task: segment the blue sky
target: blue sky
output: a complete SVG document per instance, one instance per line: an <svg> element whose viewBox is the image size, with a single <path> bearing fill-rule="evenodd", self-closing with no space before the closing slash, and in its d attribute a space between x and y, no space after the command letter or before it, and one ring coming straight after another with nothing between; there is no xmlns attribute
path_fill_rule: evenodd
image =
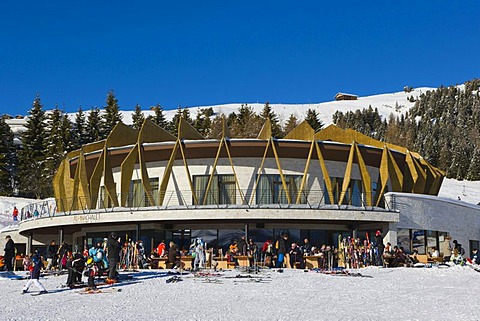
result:
<svg viewBox="0 0 480 321"><path fill-rule="evenodd" d="M278 103L302 103L330 101L338 91L364 95L400 91L405 87L452 85L480 76L480 24L477 1L385 1L381 2L349 1L326 3L319 1L170 1L27 1L2 3L0 13L0 114L26 115L35 96L39 94L46 110L57 106L68 112L76 112L80 104L85 111L94 106L104 107L108 90L114 90L122 110L133 110L137 102L145 110L158 103L166 109L214 104L263 102Z"/></svg>

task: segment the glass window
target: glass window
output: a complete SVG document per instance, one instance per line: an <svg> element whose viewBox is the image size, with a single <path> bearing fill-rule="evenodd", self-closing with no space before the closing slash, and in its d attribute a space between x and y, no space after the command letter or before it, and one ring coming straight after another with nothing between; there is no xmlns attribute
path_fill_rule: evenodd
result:
<svg viewBox="0 0 480 321"><path fill-rule="evenodd" d="M236 204L236 189L235 176L230 174L226 175L214 175L207 196L207 188L210 175L195 175L193 178L193 182L198 205L207 205L230 204ZM193 199L192 201L193 205L195 203Z"/></svg>
<svg viewBox="0 0 480 321"><path fill-rule="evenodd" d="M448 255L450 252L450 240L447 238L448 234L447 232L438 232L439 250L439 251L442 257L443 256Z"/></svg>
<svg viewBox="0 0 480 321"><path fill-rule="evenodd" d="M363 196L362 191L363 189L361 180L357 180L351 179L348 187L345 193L342 204L345 205L362 206L363 202ZM325 204L338 204L342 195L343 181L345 179L337 177L332 177L331 180L332 184L333 200L330 200L327 188L325 183L324 188L324 192Z"/></svg>
<svg viewBox="0 0 480 321"><path fill-rule="evenodd" d="M423 230L412 230L412 250L417 250L419 254L426 254L425 247L425 231Z"/></svg>
<svg viewBox="0 0 480 321"><path fill-rule="evenodd" d="M438 244L437 240L438 240L436 231L426 231L427 249L427 253L432 253L434 248L439 249Z"/></svg>
<svg viewBox="0 0 480 321"><path fill-rule="evenodd" d="M287 196L281 178L280 174L261 174L260 177L256 192L256 200L257 204L289 204ZM292 204L297 204L298 190L300 188L302 176L300 175L284 175L284 177L288 193ZM303 192L299 202L299 204L306 204L306 196Z"/></svg>
<svg viewBox="0 0 480 321"><path fill-rule="evenodd" d="M129 194L127 200L127 207L142 207L155 206L159 201L159 195L158 191L159 187L159 178L150 178L151 194L149 196L143 185L141 180L132 180L130 184L129 190Z"/></svg>
<svg viewBox="0 0 480 321"><path fill-rule="evenodd" d="M405 251L410 253L411 251L410 232L410 230L408 229L398 229L397 234L397 244L399 247L403 247Z"/></svg>
<svg viewBox="0 0 480 321"><path fill-rule="evenodd" d="M101 186L100 191L100 197L99 201L98 208L110 208L112 207L112 203L111 199L108 194L108 192L105 186ZM114 184L114 188L115 190L115 186Z"/></svg>

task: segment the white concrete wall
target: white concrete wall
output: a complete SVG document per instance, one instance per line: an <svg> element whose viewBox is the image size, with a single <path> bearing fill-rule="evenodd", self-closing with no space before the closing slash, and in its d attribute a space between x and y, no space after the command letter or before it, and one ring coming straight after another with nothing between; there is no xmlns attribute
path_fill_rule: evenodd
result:
<svg viewBox="0 0 480 321"><path fill-rule="evenodd" d="M387 193L385 196L387 201L392 208L399 210L400 214L400 220L396 225L398 229L418 229L447 232L465 248L466 254L468 257L470 252L469 243L470 240L480 241L480 206L459 201L433 196L405 193Z"/></svg>

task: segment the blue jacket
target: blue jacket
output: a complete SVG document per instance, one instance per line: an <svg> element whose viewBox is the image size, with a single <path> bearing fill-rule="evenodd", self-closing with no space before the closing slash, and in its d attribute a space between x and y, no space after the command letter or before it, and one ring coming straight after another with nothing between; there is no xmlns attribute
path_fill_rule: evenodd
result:
<svg viewBox="0 0 480 321"><path fill-rule="evenodd" d="M38 263L35 264L32 271L31 272L31 279L36 279L38 280L40 276L40 273L42 265L42 261L43 260L39 259Z"/></svg>

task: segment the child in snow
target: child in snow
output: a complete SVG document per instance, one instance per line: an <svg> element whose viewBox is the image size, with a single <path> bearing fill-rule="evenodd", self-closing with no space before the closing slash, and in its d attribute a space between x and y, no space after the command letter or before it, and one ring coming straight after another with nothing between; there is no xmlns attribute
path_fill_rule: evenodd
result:
<svg viewBox="0 0 480 321"><path fill-rule="evenodd" d="M32 265L32 254L30 253L24 257L22 262L23 264L24 271L30 271L30 269Z"/></svg>
<svg viewBox="0 0 480 321"><path fill-rule="evenodd" d="M31 273L30 277L25 286L22 292L22 294L23 294L27 293L29 288L33 284L40 290L39 294L47 293L46 289L44 287L39 281L41 266L43 265L41 259L39 255L35 255L34 257L33 255L32 262L33 268L31 268Z"/></svg>

